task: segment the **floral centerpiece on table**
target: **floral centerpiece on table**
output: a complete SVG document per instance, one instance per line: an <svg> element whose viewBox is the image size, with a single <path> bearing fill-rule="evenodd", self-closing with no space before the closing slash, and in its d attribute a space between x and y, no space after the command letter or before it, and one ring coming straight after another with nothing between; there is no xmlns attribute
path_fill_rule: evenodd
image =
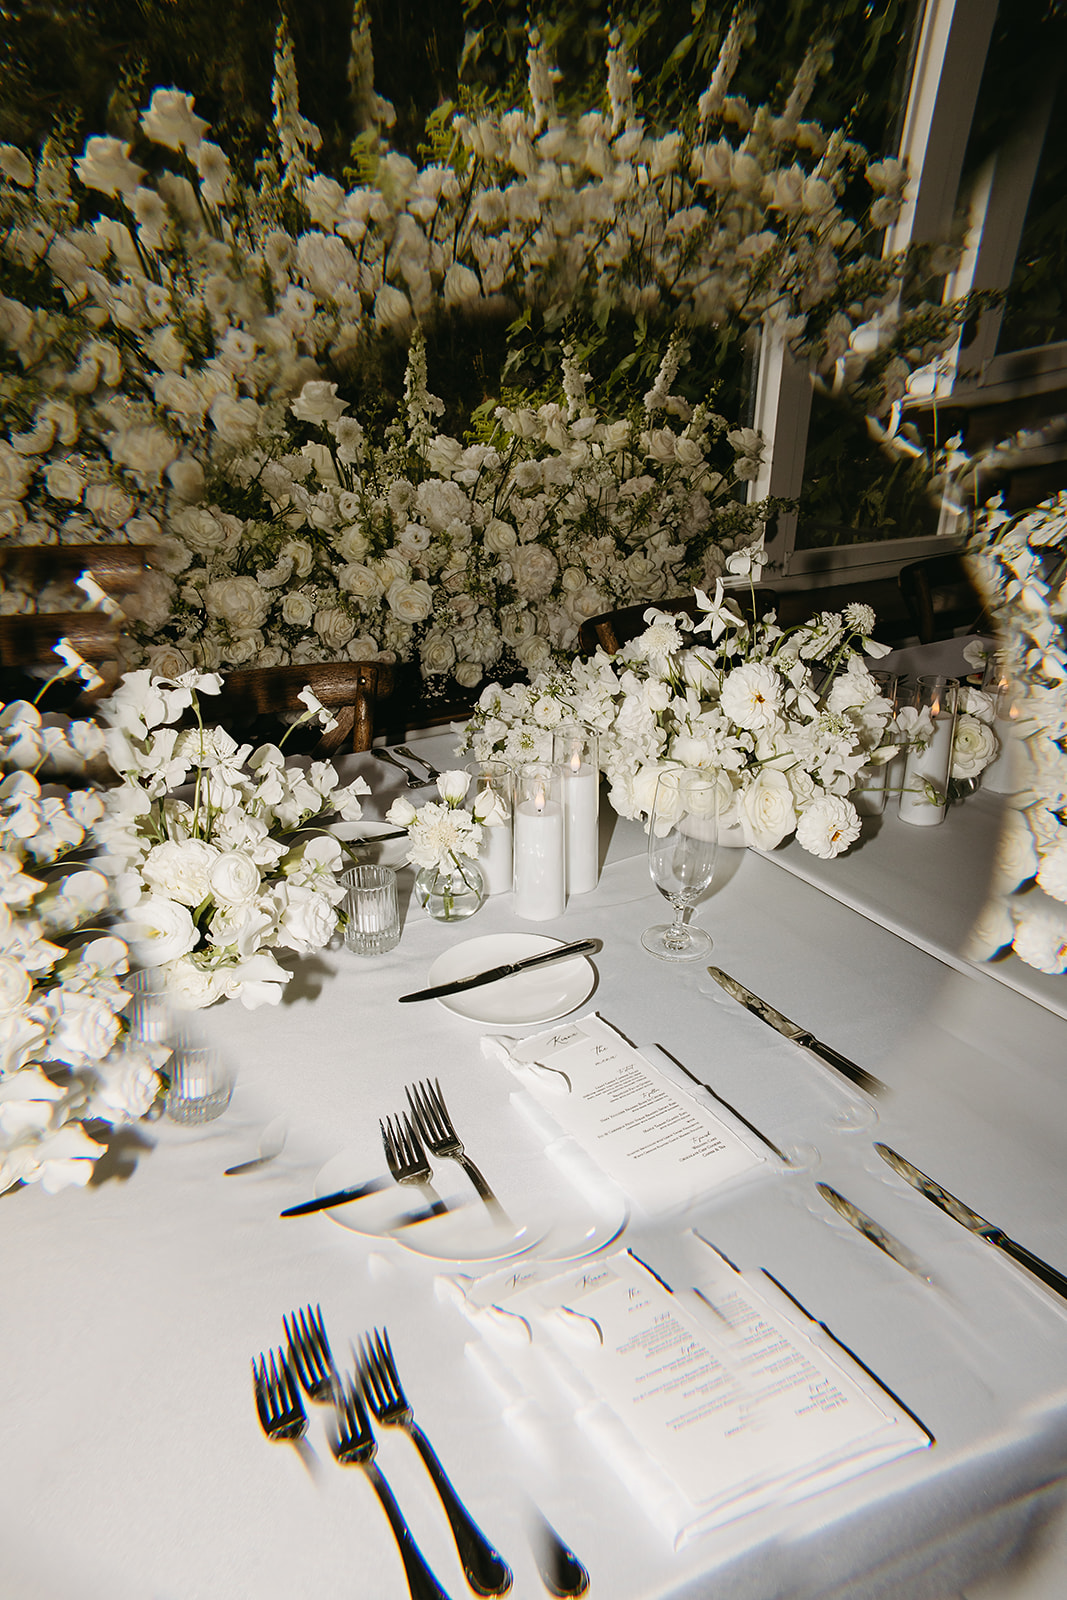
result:
<svg viewBox="0 0 1067 1600"><path fill-rule="evenodd" d="M804 849L826 858L842 853L860 834L860 819L849 796L863 767L891 759L899 745L891 727L893 710L855 646L874 656L887 650L870 639L876 617L867 605L848 606L843 614L824 612L798 628L782 630L771 615L749 622L719 581L712 597L697 591L701 620L648 610L648 629L613 656L601 651L563 671L540 673L527 685L488 687L462 733L462 746L483 760L496 756L514 762L550 759L552 729L562 720L584 722L598 732L601 765L610 783L610 801L620 816L648 817L659 772L672 765L703 768L718 774L721 826L736 825L746 844L769 850L794 833Z"/></svg>
<svg viewBox="0 0 1067 1600"><path fill-rule="evenodd" d="M321 825L334 814L351 821L362 815L359 796L370 792L363 778L341 787L330 762L288 766L279 745L241 746L221 727L204 725L200 696L220 692L218 676L191 672L169 681L144 670L128 674L99 710L110 725L105 735L106 755L123 782L107 792L93 832L103 852L99 864L110 875L134 955L141 966L161 968L169 999L178 1007L202 1008L224 997L236 997L248 1008L278 1003L292 973L276 959L277 949L306 954L326 946L336 929L342 847ZM309 689L304 691L307 714L331 721ZM180 726L186 712L196 720L194 726Z"/></svg>
<svg viewBox="0 0 1067 1600"><path fill-rule="evenodd" d="M443 772L435 782L441 801L431 801L418 808L403 796L396 798L386 814L388 820L409 831L408 862L416 866L415 897L434 916L444 921L458 920L476 912L484 898L484 881L477 861L482 841L482 819L495 819L498 800L490 789L478 795L470 811L463 805L471 780L471 774L459 769Z"/></svg>
<svg viewBox="0 0 1067 1600"><path fill-rule="evenodd" d="M34 704L13 701L0 718L0 892L0 1192L17 1183L39 1182L47 1192L87 1183L107 1146L107 1128L140 1119L150 1110L163 1086L159 1071L170 1051L130 1038L123 1016L132 997L121 981L128 968L128 945L105 928L115 907L108 878L88 863L91 833L104 811L103 797L92 789L40 784L32 769L48 761L57 772L80 773L102 750L103 736L93 723L44 721Z"/></svg>

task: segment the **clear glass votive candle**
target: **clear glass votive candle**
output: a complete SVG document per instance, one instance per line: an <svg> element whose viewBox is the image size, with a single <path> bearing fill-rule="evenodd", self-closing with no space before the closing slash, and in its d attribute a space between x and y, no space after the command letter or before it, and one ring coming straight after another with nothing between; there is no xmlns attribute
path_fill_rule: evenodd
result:
<svg viewBox="0 0 1067 1600"><path fill-rule="evenodd" d="M513 842L513 809L514 789L512 769L508 763L497 760L476 761L468 763L467 770L472 774L472 783L467 802L482 825L482 840L478 860L487 896L512 891L514 880Z"/></svg>
<svg viewBox="0 0 1067 1600"><path fill-rule="evenodd" d="M346 891L343 908L346 919L344 934L345 946L350 952L361 955L378 955L392 950L400 940L400 927L396 873L392 867L376 865L359 865L345 871L340 878Z"/></svg>
<svg viewBox="0 0 1067 1600"><path fill-rule="evenodd" d="M130 1036L145 1043L162 1044L170 1042L174 1029L174 1021L168 1001L164 976L158 967L131 970L122 980L123 987L131 992L132 998L125 1012Z"/></svg>
<svg viewBox="0 0 1067 1600"><path fill-rule="evenodd" d="M917 711L929 713L932 729L923 740L912 743L907 753L899 802L900 819L914 825L927 826L939 824L945 816L948 785L951 774L959 687L957 680L938 675L918 677L911 703Z"/></svg>
<svg viewBox="0 0 1067 1600"><path fill-rule="evenodd" d="M598 740L595 731L580 723L562 723L553 732L553 763L561 770L565 831L566 894L586 893L596 888L599 871L599 763Z"/></svg>
<svg viewBox="0 0 1067 1600"><path fill-rule="evenodd" d="M886 802L889 769L894 766L898 758L893 758L889 761L880 764L868 763L857 774L855 786L850 796L860 816L879 816L884 810ZM879 686L881 696L891 703L894 716L897 709L898 676L887 672L873 671L871 676Z"/></svg>
<svg viewBox="0 0 1067 1600"><path fill-rule="evenodd" d="M192 1037L180 1036L169 1060L162 1069L171 1078L164 1104L165 1115L172 1121L187 1125L197 1125L213 1120L222 1114L229 1105L234 1085L234 1074L217 1050Z"/></svg>
<svg viewBox="0 0 1067 1600"><path fill-rule="evenodd" d="M565 908L565 836L561 770L556 765L541 763L522 767L515 776L514 843L515 914L521 918L536 921L548 920L561 916Z"/></svg>

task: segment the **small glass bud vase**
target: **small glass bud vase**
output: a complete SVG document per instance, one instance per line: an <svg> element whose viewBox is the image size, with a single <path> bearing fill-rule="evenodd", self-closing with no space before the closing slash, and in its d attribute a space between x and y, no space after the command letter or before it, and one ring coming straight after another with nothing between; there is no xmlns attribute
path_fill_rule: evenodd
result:
<svg viewBox="0 0 1067 1600"><path fill-rule="evenodd" d="M959 686L958 681L941 676L925 676L918 679L912 703L918 712L927 714L928 721L924 735L912 742L907 754L898 806L900 819L913 825L924 826L938 825L944 819L952 768Z"/></svg>
<svg viewBox="0 0 1067 1600"><path fill-rule="evenodd" d="M465 856L454 858L445 866L438 865L418 868L414 884L415 899L433 919L448 922L463 920L477 912L486 898L484 877L476 861Z"/></svg>
<svg viewBox="0 0 1067 1600"><path fill-rule="evenodd" d="M561 771L565 829L565 856L566 890L568 895L590 892L597 887L599 868L599 836L598 813L600 775L598 741L596 732L581 723L562 723L553 732L553 762Z"/></svg>

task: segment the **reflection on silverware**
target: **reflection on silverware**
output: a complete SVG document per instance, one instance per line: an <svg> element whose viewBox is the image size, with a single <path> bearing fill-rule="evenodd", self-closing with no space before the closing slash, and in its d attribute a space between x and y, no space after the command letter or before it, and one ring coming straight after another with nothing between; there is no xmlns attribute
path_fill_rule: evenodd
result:
<svg viewBox="0 0 1067 1600"><path fill-rule="evenodd" d="M379 1176L360 1185L336 1191L299 1204L282 1211L279 1216L286 1217L305 1215L357 1200L388 1187L392 1181L391 1177Z"/></svg>
<svg viewBox="0 0 1067 1600"><path fill-rule="evenodd" d="M421 767L426 771L428 779L435 782L442 774L424 757L415 753L407 745L400 745L394 748L399 755Z"/></svg>
<svg viewBox="0 0 1067 1600"><path fill-rule="evenodd" d="M331 1401L337 1377L336 1367L325 1330L320 1305L313 1309L309 1307L283 1319L288 1340L291 1363L305 1392L311 1400L321 1403Z"/></svg>
<svg viewBox="0 0 1067 1600"><path fill-rule="evenodd" d="M397 760L392 753L384 749L375 747L370 753L377 758L391 765L404 775L407 788L424 788L429 786L430 780L420 778L401 762Z"/></svg>
<svg viewBox="0 0 1067 1600"><path fill-rule="evenodd" d="M338 1382L335 1392L335 1424L330 1436L331 1449L339 1465L358 1465L369 1479L387 1516L404 1565L412 1600L449 1600L418 1548L396 1500L374 1459L377 1447L371 1428L368 1412L356 1380L347 1378Z"/></svg>
<svg viewBox="0 0 1067 1600"><path fill-rule="evenodd" d="M548 1593L556 1597L577 1597L586 1593L590 1584L589 1574L572 1550L565 1543L541 1511L535 1507L530 1511L533 1523L531 1543L540 1576Z"/></svg>
<svg viewBox="0 0 1067 1600"><path fill-rule="evenodd" d="M501 1221L507 1220L503 1210L482 1174L466 1154L449 1116L438 1081L425 1080L405 1090L420 1133L431 1153L437 1157L457 1161L468 1175L480 1197Z"/></svg>
<svg viewBox="0 0 1067 1600"><path fill-rule="evenodd" d="M365 1397L381 1426L402 1428L415 1444L426 1466L450 1523L457 1551L470 1587L480 1596L503 1595L512 1588L513 1576L510 1568L476 1524L459 1498L426 1435L414 1420L413 1412L402 1387L387 1331L383 1329L359 1341L358 1375Z"/></svg>
<svg viewBox="0 0 1067 1600"><path fill-rule="evenodd" d="M390 1173L398 1184L419 1184L433 1201L439 1199L430 1183L431 1167L424 1148L409 1114L404 1113L402 1117L387 1117L380 1125L384 1149Z"/></svg>
<svg viewBox="0 0 1067 1600"><path fill-rule="evenodd" d="M296 1440L307 1430L307 1417L295 1378L286 1354L272 1349L269 1353L269 1359L262 1354L252 1364L255 1397L258 1416L264 1432L272 1442Z"/></svg>
<svg viewBox="0 0 1067 1600"><path fill-rule="evenodd" d="M821 1196L830 1204L839 1215L870 1242L915 1276L933 1286L934 1280L915 1254L891 1233L859 1207L828 1184L819 1181L816 1187Z"/></svg>
<svg viewBox="0 0 1067 1600"><path fill-rule="evenodd" d="M597 950L602 942L598 939L586 938L556 947L458 979L398 997L400 1003L438 998L496 982L518 973Z"/></svg>

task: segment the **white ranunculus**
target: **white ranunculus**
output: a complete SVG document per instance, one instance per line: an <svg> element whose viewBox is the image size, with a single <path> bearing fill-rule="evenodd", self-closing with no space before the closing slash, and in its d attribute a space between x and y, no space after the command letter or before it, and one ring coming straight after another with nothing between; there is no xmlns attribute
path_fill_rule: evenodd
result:
<svg viewBox="0 0 1067 1600"><path fill-rule="evenodd" d="M742 792L739 803L739 820L747 845L766 850L773 849L795 829L796 817L791 788L784 773L766 768L760 771L753 782Z"/></svg>
<svg viewBox="0 0 1067 1600"><path fill-rule="evenodd" d="M187 907L162 895L149 895L132 908L127 924L121 931L130 944L131 952L138 964L152 967L173 961L190 952L198 942L198 932Z"/></svg>
<svg viewBox="0 0 1067 1600"><path fill-rule="evenodd" d="M175 1007L182 1010L200 1009L211 1005L222 996L223 990L222 978L219 971L203 968L186 955L169 963L165 973L167 999Z"/></svg>
<svg viewBox="0 0 1067 1600"><path fill-rule="evenodd" d="M998 745L996 736L986 722L970 714L963 714L957 718L953 745L951 778L958 780L974 778L980 774L997 753Z"/></svg>
<svg viewBox="0 0 1067 1600"><path fill-rule="evenodd" d="M48 1045L49 1057L78 1069L106 1057L119 1034L119 1021L112 1009L104 1000L86 991L57 988L50 992L47 1002L53 1018Z"/></svg>
<svg viewBox="0 0 1067 1600"><path fill-rule="evenodd" d="M823 859L830 859L840 854L859 837L861 826L859 815L851 802L834 795L827 795L814 800L802 813L797 823L796 837L801 846L810 853Z"/></svg>
<svg viewBox="0 0 1067 1600"><path fill-rule="evenodd" d="M260 888L259 868L248 854L237 849L219 853L211 863L209 875L210 890L216 901L231 905L242 905L254 897Z"/></svg>
<svg viewBox="0 0 1067 1600"><path fill-rule="evenodd" d="M1060 974L1067 971L1067 916L1061 908L1048 902L1032 904L1028 898L1018 904L1015 912L1016 926L1014 942L1015 951L1023 961L1041 971L1050 974Z"/></svg>

